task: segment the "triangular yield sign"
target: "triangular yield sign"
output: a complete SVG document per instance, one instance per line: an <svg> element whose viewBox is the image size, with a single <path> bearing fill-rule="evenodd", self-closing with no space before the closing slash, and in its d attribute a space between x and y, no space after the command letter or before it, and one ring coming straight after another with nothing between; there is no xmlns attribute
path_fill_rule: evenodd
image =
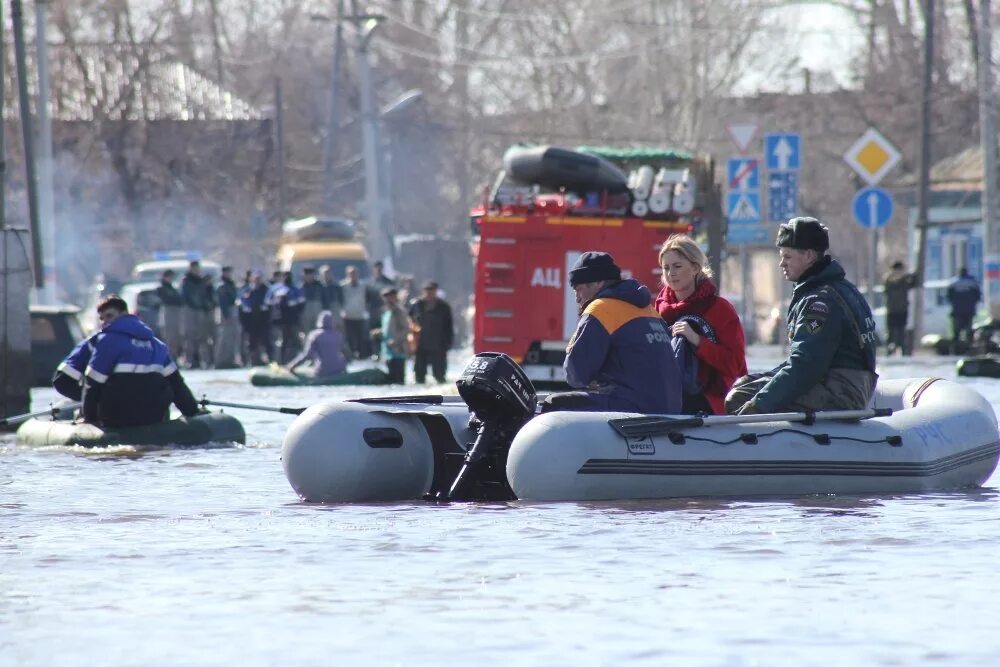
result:
<svg viewBox="0 0 1000 667"><path fill-rule="evenodd" d="M746 152L752 143L757 134L759 129L759 125L755 123L733 123L728 126L728 131L734 143L741 152Z"/></svg>

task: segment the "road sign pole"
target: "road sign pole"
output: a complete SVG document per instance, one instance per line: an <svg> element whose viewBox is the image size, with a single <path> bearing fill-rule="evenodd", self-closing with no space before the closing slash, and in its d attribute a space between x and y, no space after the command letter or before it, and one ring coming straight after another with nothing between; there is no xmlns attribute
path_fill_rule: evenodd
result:
<svg viewBox="0 0 1000 667"><path fill-rule="evenodd" d="M986 257L995 257L1000 251L1000 231L997 218L997 140L993 101L992 58L991 43L992 35L990 21L991 3L987 0L981 0L979 16L979 59L978 66L980 103L979 107L981 147L984 167L981 206L983 222L983 240ZM985 300L990 317L994 319L1000 317L1000 284L984 262L983 272Z"/></svg>
<svg viewBox="0 0 1000 667"><path fill-rule="evenodd" d="M742 312L740 314L748 343L756 342L756 332L753 303L752 279L751 275L750 254L748 247L746 244L740 246L741 288L741 299L742 303L741 308Z"/></svg>
<svg viewBox="0 0 1000 667"><path fill-rule="evenodd" d="M868 299L870 307L874 307L876 291L876 287L878 280L877 270L878 242L878 229L873 226L868 229L869 244L868 287Z"/></svg>

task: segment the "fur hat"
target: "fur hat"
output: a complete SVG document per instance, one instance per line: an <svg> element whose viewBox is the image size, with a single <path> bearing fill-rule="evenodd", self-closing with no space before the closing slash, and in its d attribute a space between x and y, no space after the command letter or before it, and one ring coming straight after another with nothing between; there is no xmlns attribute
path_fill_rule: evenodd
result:
<svg viewBox="0 0 1000 667"><path fill-rule="evenodd" d="M820 223L817 219L810 217L796 217L780 225L777 237L776 246L804 250L814 250L823 255L829 247L828 228Z"/></svg>

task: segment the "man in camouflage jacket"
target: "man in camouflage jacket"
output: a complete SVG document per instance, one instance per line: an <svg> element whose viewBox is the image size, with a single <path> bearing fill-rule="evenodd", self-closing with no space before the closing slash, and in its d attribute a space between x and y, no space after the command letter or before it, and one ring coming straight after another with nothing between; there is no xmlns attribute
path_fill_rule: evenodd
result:
<svg viewBox="0 0 1000 667"><path fill-rule="evenodd" d="M829 243L827 228L813 218L795 218L780 226L777 241L781 258L780 264L786 279L795 283L787 315L787 333L791 346L789 358L770 372L745 376L736 382L726 399L726 412L741 414L771 413L775 412L862 409L867 406L876 385L875 360L877 337L874 318L866 301L854 285L846 279L843 267L826 253Z"/></svg>

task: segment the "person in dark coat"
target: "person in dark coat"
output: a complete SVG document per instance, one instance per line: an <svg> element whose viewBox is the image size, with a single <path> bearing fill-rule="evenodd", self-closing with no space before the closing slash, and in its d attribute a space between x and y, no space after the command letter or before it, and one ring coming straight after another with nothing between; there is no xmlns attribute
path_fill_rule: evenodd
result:
<svg viewBox="0 0 1000 667"><path fill-rule="evenodd" d="M398 287L395 280L387 275L384 271L384 263L381 261L375 261L372 266L372 275L370 282L380 296L382 290L386 288L391 288Z"/></svg>
<svg viewBox="0 0 1000 667"><path fill-rule="evenodd" d="M185 342L184 356L187 367L196 368L208 360L207 345L205 335L204 316L209 307L204 279L200 267L200 263L196 260L190 262L188 271L182 279L181 290L184 302L183 334Z"/></svg>
<svg viewBox="0 0 1000 667"><path fill-rule="evenodd" d="M982 297L978 282L971 276L966 268L961 267L959 274L949 286L947 290L947 296L951 309L953 353L958 353L967 350L972 341L973 333L973 320L977 310L977 306Z"/></svg>
<svg viewBox="0 0 1000 667"><path fill-rule="evenodd" d="M578 391L551 394L542 401L542 410L613 411L666 414L679 412L682 404L680 382L668 328L659 315L651 306L652 298L648 288L633 279L621 280L621 271L609 253L590 251L582 254L569 272L569 282L574 291L581 318L568 345L564 366L567 382Z"/></svg>
<svg viewBox="0 0 1000 667"><path fill-rule="evenodd" d="M815 218L798 216L779 226L777 241L781 267L786 279L795 283L786 318L788 336L791 346L789 358L773 370L740 378L726 397L726 411L730 413L751 414L791 411L847 410L865 408L873 394L878 377L875 371L877 339L875 321L867 302L855 286L847 280L840 264L826 253L829 247L828 229Z"/></svg>
<svg viewBox="0 0 1000 667"><path fill-rule="evenodd" d="M214 368L216 363L215 356L215 347L218 331L216 317L217 299L213 276L207 273L203 278L204 303L201 322L205 345L205 351L203 362L206 368Z"/></svg>
<svg viewBox="0 0 1000 667"><path fill-rule="evenodd" d="M301 288L295 285L291 271L285 273L281 283L273 288L270 294L272 314L277 313L276 321L281 331L281 338L280 357L282 363L288 363L301 350L299 336L301 329L301 318L305 300Z"/></svg>
<svg viewBox="0 0 1000 667"><path fill-rule="evenodd" d="M115 428L150 425L164 420L172 402L186 416L198 415L199 407L172 359L165 344L154 336L152 330L134 315L128 314L126 302L116 295L109 295L98 304L97 313L102 326L101 330L76 347L60 365L53 383L56 389L69 398L82 400L81 412L85 421L106 428Z"/></svg>
<svg viewBox="0 0 1000 667"><path fill-rule="evenodd" d="M263 281L260 271L255 271L250 274L249 282L242 289L240 295L240 305L241 321L247 333L247 358L244 362L248 365L261 365L265 363L264 358L267 354L271 323L270 305L268 300L269 286ZM268 361L273 360L268 356Z"/></svg>
<svg viewBox="0 0 1000 667"><path fill-rule="evenodd" d="M446 382L447 352L454 343L454 329L451 309L449 304L438 296L439 285L434 281L429 281L424 284L422 297L413 303L409 310L410 318L419 330L414 358L414 374L417 383L425 383L428 364L437 383Z"/></svg>
<svg viewBox="0 0 1000 667"><path fill-rule="evenodd" d="M342 329L341 314L340 312L344 302L342 291L339 283L333 275L332 269L328 265L324 265L320 268L322 292L322 305L324 310L328 310L332 312L335 318L335 325L339 325Z"/></svg>
<svg viewBox="0 0 1000 667"><path fill-rule="evenodd" d="M223 266L221 272L220 284L216 289L215 295L218 311L214 359L216 368L237 368L236 359L237 348L241 339L240 328L238 322L238 311L239 291L232 277L232 266Z"/></svg>
<svg viewBox="0 0 1000 667"><path fill-rule="evenodd" d="M160 275L160 284L156 289L156 297L160 305L159 319L160 335L171 354L180 354L185 341L181 336L181 326L184 316L184 298L174 285L174 272L168 269Z"/></svg>
<svg viewBox="0 0 1000 667"><path fill-rule="evenodd" d="M896 260L883 278L883 292L886 309L886 355L891 355L898 349L904 356L910 354L906 331L908 318L909 302L909 290L917 286L917 274L906 272L904 263Z"/></svg>
<svg viewBox="0 0 1000 667"><path fill-rule="evenodd" d="M303 305L301 322L306 326L312 326L318 319L320 312L329 309L324 304L324 292L323 285L319 282L317 272L314 267L308 266L303 269L303 281L301 287L303 298Z"/></svg>

